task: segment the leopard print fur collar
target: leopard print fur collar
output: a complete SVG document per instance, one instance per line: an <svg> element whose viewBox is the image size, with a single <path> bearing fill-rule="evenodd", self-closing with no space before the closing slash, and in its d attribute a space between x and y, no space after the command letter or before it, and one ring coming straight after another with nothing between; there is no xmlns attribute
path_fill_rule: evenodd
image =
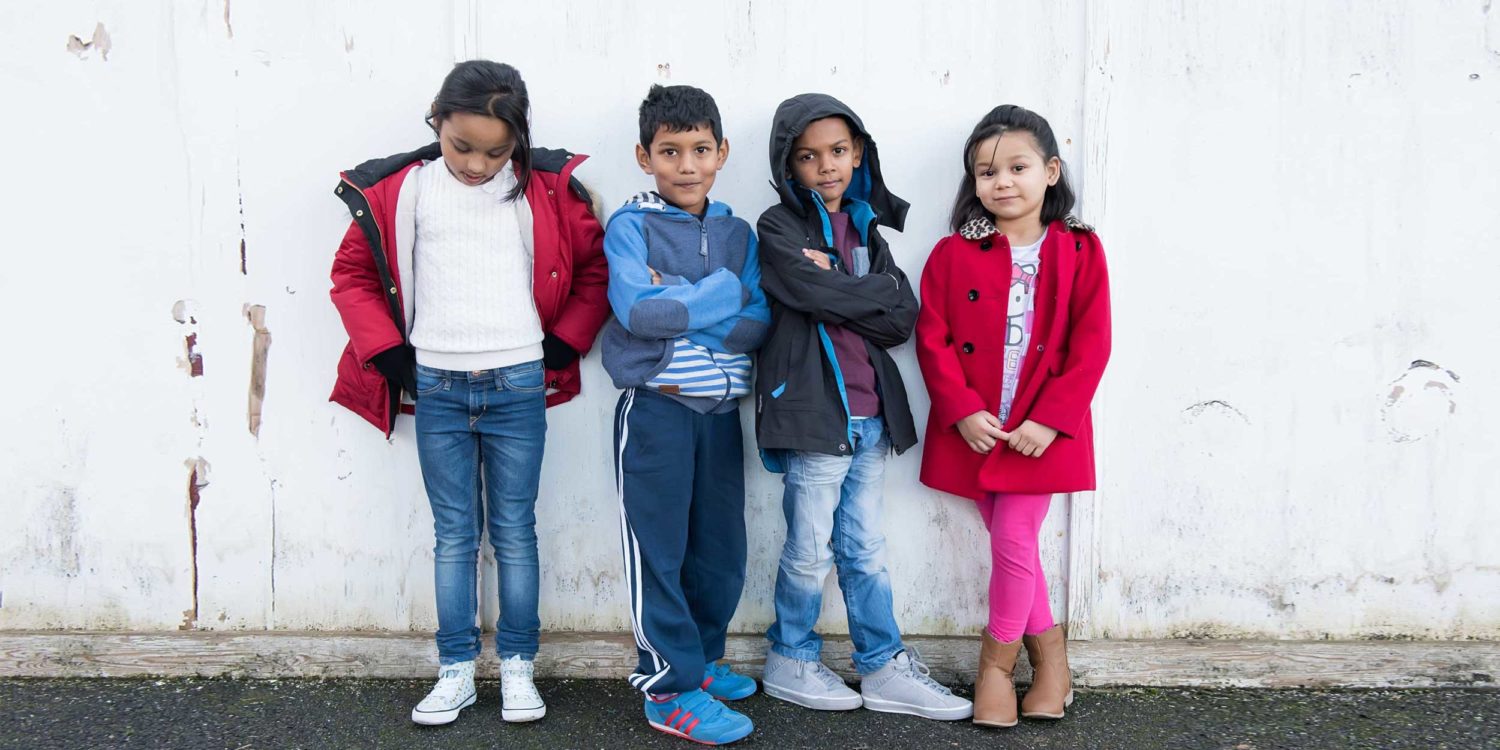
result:
<svg viewBox="0 0 1500 750"><path fill-rule="evenodd" d="M959 230L959 234L967 240L976 241L1000 233L989 218L976 218L965 223ZM1064 222L1069 229L1076 231L1093 232L1094 228L1071 215L1064 217Z"/></svg>

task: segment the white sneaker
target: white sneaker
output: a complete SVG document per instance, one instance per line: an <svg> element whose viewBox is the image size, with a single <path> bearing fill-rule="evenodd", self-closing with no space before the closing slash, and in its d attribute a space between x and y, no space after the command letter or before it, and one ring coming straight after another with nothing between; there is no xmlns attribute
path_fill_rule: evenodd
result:
<svg viewBox="0 0 1500 750"><path fill-rule="evenodd" d="M533 661L523 659L519 654L501 661L502 719L507 722L526 722L538 720L546 715L546 707L533 682L534 668Z"/></svg>
<svg viewBox="0 0 1500 750"><path fill-rule="evenodd" d="M861 690L864 707L876 711L908 714L936 720L958 720L970 718L973 714L972 702L952 694L950 690L931 678L927 667L912 648L897 653L879 670L862 678Z"/></svg>
<svg viewBox="0 0 1500 750"><path fill-rule="evenodd" d="M815 710L840 711L858 709L862 704L862 695L850 689L839 676L820 661L811 661L789 658L773 650L768 650L762 680L763 690L767 695Z"/></svg>
<svg viewBox="0 0 1500 750"><path fill-rule="evenodd" d="M438 681L431 691L412 711L411 718L413 722L423 725L441 725L453 722L461 710L476 703L476 693L474 681L475 667L474 661L470 660L441 667Z"/></svg>

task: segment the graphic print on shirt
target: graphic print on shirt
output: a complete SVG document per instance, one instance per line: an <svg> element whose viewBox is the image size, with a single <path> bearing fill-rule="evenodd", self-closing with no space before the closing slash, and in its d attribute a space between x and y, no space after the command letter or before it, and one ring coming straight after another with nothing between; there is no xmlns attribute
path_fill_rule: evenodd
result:
<svg viewBox="0 0 1500 750"><path fill-rule="evenodd" d="M998 415L1003 424L1009 417L1012 404L1018 388L1019 377L1028 349L1033 326L1035 293L1037 285L1041 240L1032 245L1013 248L1011 274L1007 307L1006 337L1003 364L1002 391Z"/></svg>

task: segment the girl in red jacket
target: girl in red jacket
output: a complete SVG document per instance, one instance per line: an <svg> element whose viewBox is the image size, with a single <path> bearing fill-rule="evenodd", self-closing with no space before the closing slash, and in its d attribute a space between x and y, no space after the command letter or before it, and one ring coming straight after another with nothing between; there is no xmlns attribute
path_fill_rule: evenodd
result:
<svg viewBox="0 0 1500 750"><path fill-rule="evenodd" d="M973 721L984 726L1014 726L1019 717L1011 674L1023 642L1036 675L1018 711L1028 718L1061 718L1072 697L1063 630L1052 618L1038 552L1038 534L1054 493L1093 490L1095 483L1090 405L1110 352L1110 324L1107 275L1102 247L1094 232L1068 215L1076 200L1067 183L1054 134L1045 118L1018 106L1004 104L980 120L963 148L964 175L950 220L954 233L937 243L924 268L916 336L919 361L931 400L920 479L931 487L975 500L991 537L990 613L981 651Z"/></svg>
<svg viewBox="0 0 1500 750"><path fill-rule="evenodd" d="M589 349L609 310L602 233L585 192L569 175L584 157L530 146L527 88L514 67L478 59L459 64L446 76L427 118L438 141L417 151L370 161L344 173L336 190L354 217L332 266L332 297L349 335L332 398L390 434L405 395L415 400L416 443L434 524L439 680L411 714L419 724L446 724L475 701L474 672L481 641L476 621L476 567L483 521L487 525L499 570L500 609L495 643L501 662L502 718L508 722L541 719L546 709L531 679L539 632L539 576L535 512L546 427L545 408L578 394L578 357Z"/></svg>

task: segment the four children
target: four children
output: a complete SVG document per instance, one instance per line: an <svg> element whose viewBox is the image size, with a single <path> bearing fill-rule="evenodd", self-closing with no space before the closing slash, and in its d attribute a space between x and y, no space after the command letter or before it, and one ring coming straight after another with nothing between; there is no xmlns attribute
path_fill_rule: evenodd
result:
<svg viewBox="0 0 1500 750"><path fill-rule="evenodd" d="M1090 403L1109 353L1108 281L1097 236L1070 216L1073 202L1050 126L1037 114L1007 104L984 117L963 148L964 176L951 218L955 235L938 242L922 275L922 306L877 228L902 229L908 205L885 185L874 139L852 109L827 94L802 94L781 103L772 122L769 169L780 201L760 215L756 231L709 194L730 153L716 103L704 90L653 85L640 107L636 162L655 184L613 213L603 233L571 171L585 157L531 147L525 85L511 66L471 60L450 72L428 116L439 143L346 171L337 191L355 216L335 259L333 299L350 334L332 398L390 433L405 396L415 401L419 456L434 517L440 680L411 716L419 724L446 724L475 701L474 664L479 652L475 571L482 522L487 525L500 569L501 614L497 630L505 721L539 720L546 708L531 679L538 632L535 515L547 407L578 393L578 361L603 325L603 365L621 394L615 411L614 446L624 570L639 661L632 675L650 727L703 744L726 744L750 735L751 719L724 704L753 695L757 683L723 663L727 628L743 589L747 546L739 399L755 391L756 436L765 468L783 474L786 537L779 563L763 686L771 696L816 710L872 709L993 726L1015 725L1018 709L1010 675L1023 643L1037 675L1018 712L1032 718L1060 718L1072 697L1061 625L1051 620L1036 542L1052 493L1093 489ZM918 443L904 382L888 350L912 338L932 400L921 481L976 501L992 540L991 616L984 635L974 704L938 684L898 632L881 531L885 459ZM814 630L829 569L835 569L848 612L859 693L820 661L822 641Z"/></svg>

